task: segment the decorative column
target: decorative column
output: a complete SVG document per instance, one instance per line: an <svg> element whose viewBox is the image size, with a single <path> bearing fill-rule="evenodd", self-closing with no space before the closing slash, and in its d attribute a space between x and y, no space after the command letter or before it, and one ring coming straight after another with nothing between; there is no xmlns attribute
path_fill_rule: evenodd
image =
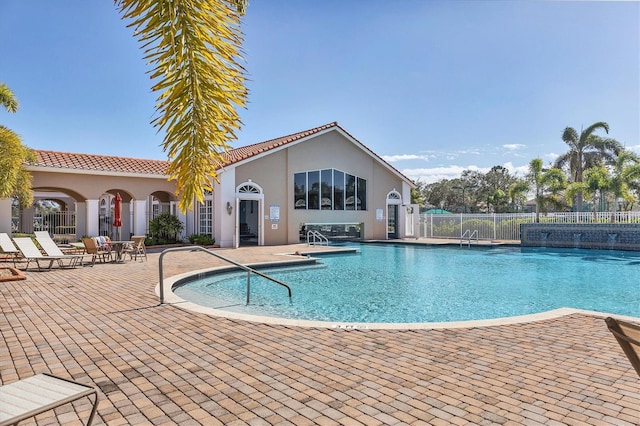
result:
<svg viewBox="0 0 640 426"><path fill-rule="evenodd" d="M86 222L85 224L86 230L85 234L89 236L98 236L99 232L99 199L93 199L91 200L86 200Z"/></svg>
<svg viewBox="0 0 640 426"><path fill-rule="evenodd" d="M12 211L11 207L12 203L12 198L7 198L5 199L0 199L0 232L8 233L10 236L12 232L12 220L11 222L12 215Z"/></svg>
<svg viewBox="0 0 640 426"><path fill-rule="evenodd" d="M147 199L137 200L132 200L133 204L134 217L133 222L133 234L142 236L147 234Z"/></svg>

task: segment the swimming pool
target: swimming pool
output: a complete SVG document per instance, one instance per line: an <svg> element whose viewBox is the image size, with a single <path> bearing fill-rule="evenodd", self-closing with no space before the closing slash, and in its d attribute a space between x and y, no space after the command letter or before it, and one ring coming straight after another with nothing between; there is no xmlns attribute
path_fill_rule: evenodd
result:
<svg viewBox="0 0 640 426"><path fill-rule="evenodd" d="M217 309L267 316L319 321L369 323L415 323L461 321L498 318L537 313L564 307L640 317L640 252L507 247L489 248L466 248L434 246L361 244L357 253L321 256L319 265L268 269L266 273L290 285L293 293L291 301L287 296L286 289L255 276L251 278L251 304L244 307L246 296L246 273L235 272L212 275L188 282L174 289L174 293L180 298Z"/></svg>

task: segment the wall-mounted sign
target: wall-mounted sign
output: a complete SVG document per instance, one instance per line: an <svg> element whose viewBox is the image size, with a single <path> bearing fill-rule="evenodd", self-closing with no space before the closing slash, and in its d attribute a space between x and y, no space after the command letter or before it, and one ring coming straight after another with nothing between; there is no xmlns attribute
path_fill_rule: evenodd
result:
<svg viewBox="0 0 640 426"><path fill-rule="evenodd" d="M376 211L376 221L380 221L378 222L384 221L384 217L383 210L382 208L377 208Z"/></svg>
<svg viewBox="0 0 640 426"><path fill-rule="evenodd" d="M278 222L280 217L280 209L279 205L270 205L269 212L269 220L272 222Z"/></svg>

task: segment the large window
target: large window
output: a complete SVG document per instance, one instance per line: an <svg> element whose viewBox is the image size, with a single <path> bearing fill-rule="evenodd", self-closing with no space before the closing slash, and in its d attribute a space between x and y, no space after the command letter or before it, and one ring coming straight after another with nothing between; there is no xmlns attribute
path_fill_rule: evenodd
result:
<svg viewBox="0 0 640 426"><path fill-rule="evenodd" d="M295 209L307 209L307 172L303 173L296 173L294 176L294 205Z"/></svg>
<svg viewBox="0 0 640 426"><path fill-rule="evenodd" d="M335 169L325 169L321 170L295 173L294 178L294 209L333 210L367 210L366 189L366 179L361 178Z"/></svg>
<svg viewBox="0 0 640 426"><path fill-rule="evenodd" d="M332 190L333 182L332 184L333 176L332 169L326 169L321 171L321 209L326 210L331 210L333 205L332 199L333 197Z"/></svg>
<svg viewBox="0 0 640 426"><path fill-rule="evenodd" d="M319 197L320 189L320 172L318 171L307 172L308 178L308 209L319 209L320 203Z"/></svg>
<svg viewBox="0 0 640 426"><path fill-rule="evenodd" d="M358 177L357 180L357 185L356 189L357 197L357 210L367 210L366 201L366 180Z"/></svg>
<svg viewBox="0 0 640 426"><path fill-rule="evenodd" d="M345 187L346 185L345 194L345 202L346 210L356 210L355 203L355 193L356 187L355 185L356 177L347 173L345 176Z"/></svg>
<svg viewBox="0 0 640 426"><path fill-rule="evenodd" d="M202 203L199 203L198 214L198 233L200 234L212 236L213 234L213 199L211 191L205 191L204 195L205 199Z"/></svg>
<svg viewBox="0 0 640 426"><path fill-rule="evenodd" d="M336 170L333 170L333 202L334 200L333 209L336 210L344 210L344 172Z"/></svg>

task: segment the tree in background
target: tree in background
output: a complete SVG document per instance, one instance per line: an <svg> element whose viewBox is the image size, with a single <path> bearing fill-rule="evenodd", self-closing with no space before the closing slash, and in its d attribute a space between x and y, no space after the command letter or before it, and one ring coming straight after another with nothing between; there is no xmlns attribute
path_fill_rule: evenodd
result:
<svg viewBox="0 0 640 426"><path fill-rule="evenodd" d="M582 194L588 200L592 200L594 221L597 221L597 213L599 204L601 207L605 201L605 193L611 188L611 180L607 168L603 165L596 165L584 171L584 182L572 182L567 188L565 195L567 202L571 205L573 199L575 199L577 194ZM599 199L599 203L595 202Z"/></svg>
<svg viewBox="0 0 640 426"><path fill-rule="evenodd" d="M562 200L559 194L566 186L566 179L564 173L558 168L552 168L548 170L544 170L542 159L536 158L529 163L529 171L526 178L530 185L530 189L535 193L536 215L535 220L538 224L540 211L546 212L549 205L557 208L561 208L563 204Z"/></svg>
<svg viewBox="0 0 640 426"><path fill-rule="evenodd" d="M4 126L0 124L0 198L15 198L22 209L32 205L34 196L31 186L31 174L22 166L26 163L34 163L36 160L35 153L22 143L21 139L16 133ZM6 84L0 82L0 105L6 109L9 113L14 113L18 110L19 105L17 100L13 93Z"/></svg>
<svg viewBox="0 0 640 426"><path fill-rule="evenodd" d="M640 157L631 151L626 150L619 154L615 164L612 170L611 184L614 198L614 210L616 209L618 200L622 201L620 207L626 211L631 209L633 205L637 200L638 196L638 189L640 189Z"/></svg>
<svg viewBox="0 0 640 426"><path fill-rule="evenodd" d="M425 183L419 180L415 182L416 188L411 190L410 195L411 193L411 204L418 204L419 210L420 211L424 209L426 203L425 194Z"/></svg>
<svg viewBox="0 0 640 426"><path fill-rule="evenodd" d="M488 214L491 210L492 205L495 212L502 212L507 205L509 200L508 194L510 186L517 179L511 175L508 169L498 165L493 167L479 179L477 194L480 199L479 202L486 203L486 210Z"/></svg>
<svg viewBox="0 0 640 426"><path fill-rule="evenodd" d="M180 197L180 208L183 212L191 208L194 200L202 201L205 190L212 190L211 180L224 160L223 153L230 148L228 143L235 138L241 124L236 108L245 106L247 93L244 83L244 68L239 64L242 35L240 28L240 18L247 4L247 0L192 0L188 2L168 2L160 0L115 0L116 5L135 32L145 50L145 58L153 67L149 75L156 81L151 90L159 93L156 108L159 116L151 122L154 127L165 131L163 147L170 161L168 172L171 180L175 180Z"/></svg>
<svg viewBox="0 0 640 426"><path fill-rule="evenodd" d="M510 202L514 208L516 213L526 204L527 198L528 193L530 189L530 186L528 181L524 179L516 179L510 186L508 190L508 195Z"/></svg>
<svg viewBox="0 0 640 426"><path fill-rule="evenodd" d="M569 151L557 158L555 162L555 167L565 170L569 173L571 183L579 183L583 182L583 174L586 169L601 164L613 164L618 154L623 151L624 147L616 139L604 138L593 133L599 129L603 129L607 134L610 128L606 122L596 122L579 133L571 127L566 127L563 132L562 139L569 147ZM583 195L578 184L575 195L576 199L575 204L578 211L582 211Z"/></svg>

